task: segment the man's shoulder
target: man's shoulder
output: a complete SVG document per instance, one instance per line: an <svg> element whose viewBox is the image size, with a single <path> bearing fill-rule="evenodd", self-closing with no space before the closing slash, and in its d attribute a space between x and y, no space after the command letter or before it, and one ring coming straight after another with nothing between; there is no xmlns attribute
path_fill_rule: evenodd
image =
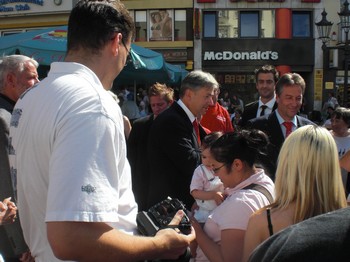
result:
<svg viewBox="0 0 350 262"><path fill-rule="evenodd" d="M149 122L153 120L153 114L150 114L152 115L148 115L137 119L133 122L133 129L136 126L141 126L145 125Z"/></svg>
<svg viewBox="0 0 350 262"><path fill-rule="evenodd" d="M257 106L259 102L257 99L256 101L254 101L250 103L246 104L247 105L243 108L246 109L244 110L252 108Z"/></svg>
<svg viewBox="0 0 350 262"><path fill-rule="evenodd" d="M249 120L248 122L252 124L260 124L269 122L274 120L276 117L274 112L273 112L270 114L255 118Z"/></svg>
<svg viewBox="0 0 350 262"><path fill-rule="evenodd" d="M297 119L299 123L300 126L309 125L316 125L315 123L308 119L302 116L297 115Z"/></svg>
<svg viewBox="0 0 350 262"><path fill-rule="evenodd" d="M277 118L274 112L273 112L270 114L255 118L248 121L246 127L250 129L257 129L263 131L268 134L275 132L273 130L276 125L276 122L278 122Z"/></svg>

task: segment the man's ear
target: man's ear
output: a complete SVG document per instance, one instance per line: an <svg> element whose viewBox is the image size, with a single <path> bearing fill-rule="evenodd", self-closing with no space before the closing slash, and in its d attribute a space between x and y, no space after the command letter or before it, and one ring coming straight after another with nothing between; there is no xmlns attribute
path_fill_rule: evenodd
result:
<svg viewBox="0 0 350 262"><path fill-rule="evenodd" d="M115 37L112 40L111 47L113 55L116 56L119 54L119 49L122 44L122 35L121 33L117 33Z"/></svg>
<svg viewBox="0 0 350 262"><path fill-rule="evenodd" d="M7 84L11 86L11 87L15 87L16 85L16 77L14 73L7 73L6 78L6 80Z"/></svg>

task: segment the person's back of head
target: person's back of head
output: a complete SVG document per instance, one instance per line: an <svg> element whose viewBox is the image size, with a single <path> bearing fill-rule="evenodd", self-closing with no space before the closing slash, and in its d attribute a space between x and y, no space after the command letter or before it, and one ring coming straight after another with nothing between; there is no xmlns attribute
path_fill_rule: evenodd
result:
<svg viewBox="0 0 350 262"><path fill-rule="evenodd" d="M133 20L128 11L120 1L110 0L95 1L81 0L77 4L72 10L69 19L68 25L67 48L67 53L81 49L85 49L94 54L98 54L101 49L105 46L107 42L111 40L116 32L121 34L125 40L134 35L135 29Z"/></svg>
<svg viewBox="0 0 350 262"><path fill-rule="evenodd" d="M299 128L288 136L283 145L280 152L277 165L275 186L276 194L276 201L272 206L281 209L285 208L290 204L295 203L294 224L308 218L346 206L345 194L340 172L337 147L334 140L329 131L322 127L310 125L307 125Z"/></svg>

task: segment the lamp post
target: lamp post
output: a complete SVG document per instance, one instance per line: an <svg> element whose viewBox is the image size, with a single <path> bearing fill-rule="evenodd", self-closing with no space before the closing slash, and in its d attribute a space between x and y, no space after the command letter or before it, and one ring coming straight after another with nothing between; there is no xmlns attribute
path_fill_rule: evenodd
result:
<svg viewBox="0 0 350 262"><path fill-rule="evenodd" d="M348 0L343 3L341 10L338 14L340 19L340 24L341 28L345 33L345 41L344 46L337 46L327 47L327 43L330 39L329 35L332 27L333 23L326 19L327 14L325 10L322 13L322 20L314 24L317 26L319 38L322 42L322 49L324 53L329 49L344 49L344 82L343 101L343 105L347 107L348 91L348 79L349 57L350 53L349 46L348 35L350 28L350 13ZM325 54L323 59L324 63L323 67L325 68L327 66L325 62Z"/></svg>
<svg viewBox="0 0 350 262"><path fill-rule="evenodd" d="M319 38L322 42L322 50L325 51L327 47L327 43L330 39L330 34L333 23L327 20L327 13L324 8L322 15L322 20L314 24L317 26L317 27Z"/></svg>

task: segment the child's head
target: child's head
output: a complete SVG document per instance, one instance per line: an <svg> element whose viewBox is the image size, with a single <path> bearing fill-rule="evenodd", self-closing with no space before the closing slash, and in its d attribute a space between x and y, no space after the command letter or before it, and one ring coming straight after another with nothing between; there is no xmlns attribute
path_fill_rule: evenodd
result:
<svg viewBox="0 0 350 262"><path fill-rule="evenodd" d="M213 132L209 134L205 136L205 137L202 141L201 148L201 152L202 164L209 168L211 168L211 163L209 159L210 148L213 143L224 134L221 132Z"/></svg>

